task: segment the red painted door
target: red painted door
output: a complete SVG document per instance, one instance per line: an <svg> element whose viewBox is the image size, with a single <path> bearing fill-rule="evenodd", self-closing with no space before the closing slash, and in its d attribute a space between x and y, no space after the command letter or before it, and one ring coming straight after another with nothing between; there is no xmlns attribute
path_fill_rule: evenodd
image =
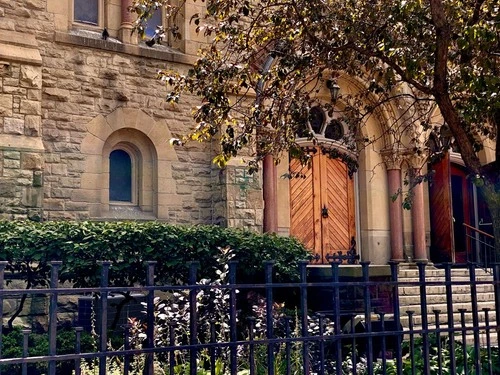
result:
<svg viewBox="0 0 500 375"><path fill-rule="evenodd" d="M438 162L431 165L429 168L435 172L429 185L429 198L431 229L431 260L436 263L445 262L454 262L453 224L452 207L451 175L449 154L447 153L443 159Z"/></svg>

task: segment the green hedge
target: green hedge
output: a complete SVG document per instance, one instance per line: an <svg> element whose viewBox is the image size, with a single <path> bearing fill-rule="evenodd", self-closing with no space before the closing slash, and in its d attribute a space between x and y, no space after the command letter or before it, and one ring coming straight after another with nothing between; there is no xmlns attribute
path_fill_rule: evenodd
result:
<svg viewBox="0 0 500 375"><path fill-rule="evenodd" d="M239 282L262 282L262 264L264 260L275 260L275 280L279 282L294 281L298 279L298 261L308 258L309 254L305 248L294 239L270 235L260 235L248 231L210 226L176 226L158 222L75 222L65 221L40 223L28 221L0 221L0 260L7 260L9 264L7 269L21 275L31 273L31 287L46 285L50 268L47 264L54 259L64 262L60 273L62 281L71 281L77 286L99 286L99 268L95 262L101 260L108 260L112 262L110 273L110 285L124 286L145 282L145 261L157 261L155 274L158 283L167 283L187 280L188 267L189 261L199 261L201 265L198 277L213 278L216 264L215 260L221 248L229 247L233 249L239 262L238 269Z"/></svg>

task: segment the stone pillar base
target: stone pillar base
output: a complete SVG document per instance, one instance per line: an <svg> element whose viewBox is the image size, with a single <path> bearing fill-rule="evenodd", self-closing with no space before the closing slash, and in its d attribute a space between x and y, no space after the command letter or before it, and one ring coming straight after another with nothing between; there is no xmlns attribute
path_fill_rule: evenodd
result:
<svg viewBox="0 0 500 375"><path fill-rule="evenodd" d="M122 24L118 32L118 36L121 41L125 44L138 44L138 36L136 32L132 33L133 28L132 24Z"/></svg>

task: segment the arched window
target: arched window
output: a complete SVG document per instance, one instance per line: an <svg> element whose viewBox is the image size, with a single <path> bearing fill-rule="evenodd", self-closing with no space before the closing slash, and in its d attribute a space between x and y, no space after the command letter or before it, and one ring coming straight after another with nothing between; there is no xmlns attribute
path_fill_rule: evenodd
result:
<svg viewBox="0 0 500 375"><path fill-rule="evenodd" d="M125 150L118 149L111 152L109 158L110 163L109 186L109 200L111 201L132 202L132 161L130 156Z"/></svg>

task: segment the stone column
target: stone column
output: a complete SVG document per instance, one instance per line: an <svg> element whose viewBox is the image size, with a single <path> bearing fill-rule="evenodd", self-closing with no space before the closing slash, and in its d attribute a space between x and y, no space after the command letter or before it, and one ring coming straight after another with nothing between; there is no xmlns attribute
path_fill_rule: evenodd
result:
<svg viewBox="0 0 500 375"><path fill-rule="evenodd" d="M402 186L401 179L402 181L401 166L402 159L400 151L390 150L383 153L385 163L387 168L387 172L389 192L389 207L390 227L391 261L404 262L403 241L403 223L402 200L401 194L397 195L396 199L393 199L393 196L401 191Z"/></svg>
<svg viewBox="0 0 500 375"><path fill-rule="evenodd" d="M133 28L133 24L136 18L136 14L128 11L128 7L133 4L133 0L121 0L121 23L119 31L119 37L122 42L128 44L137 44L137 39L136 32L132 36L131 32Z"/></svg>
<svg viewBox="0 0 500 375"><path fill-rule="evenodd" d="M416 261L428 261L428 257L426 247L425 229L424 202L424 183L420 182L413 187L412 208L412 227L413 237L414 259ZM424 161L422 157L411 159L412 168L411 175L413 184L414 180L419 174L421 166Z"/></svg>
<svg viewBox="0 0 500 375"><path fill-rule="evenodd" d="M277 233L278 228L277 211L277 184L276 180L277 172L273 157L272 155L268 155L264 158L263 165L263 187L264 209L264 216L263 231L269 233Z"/></svg>

